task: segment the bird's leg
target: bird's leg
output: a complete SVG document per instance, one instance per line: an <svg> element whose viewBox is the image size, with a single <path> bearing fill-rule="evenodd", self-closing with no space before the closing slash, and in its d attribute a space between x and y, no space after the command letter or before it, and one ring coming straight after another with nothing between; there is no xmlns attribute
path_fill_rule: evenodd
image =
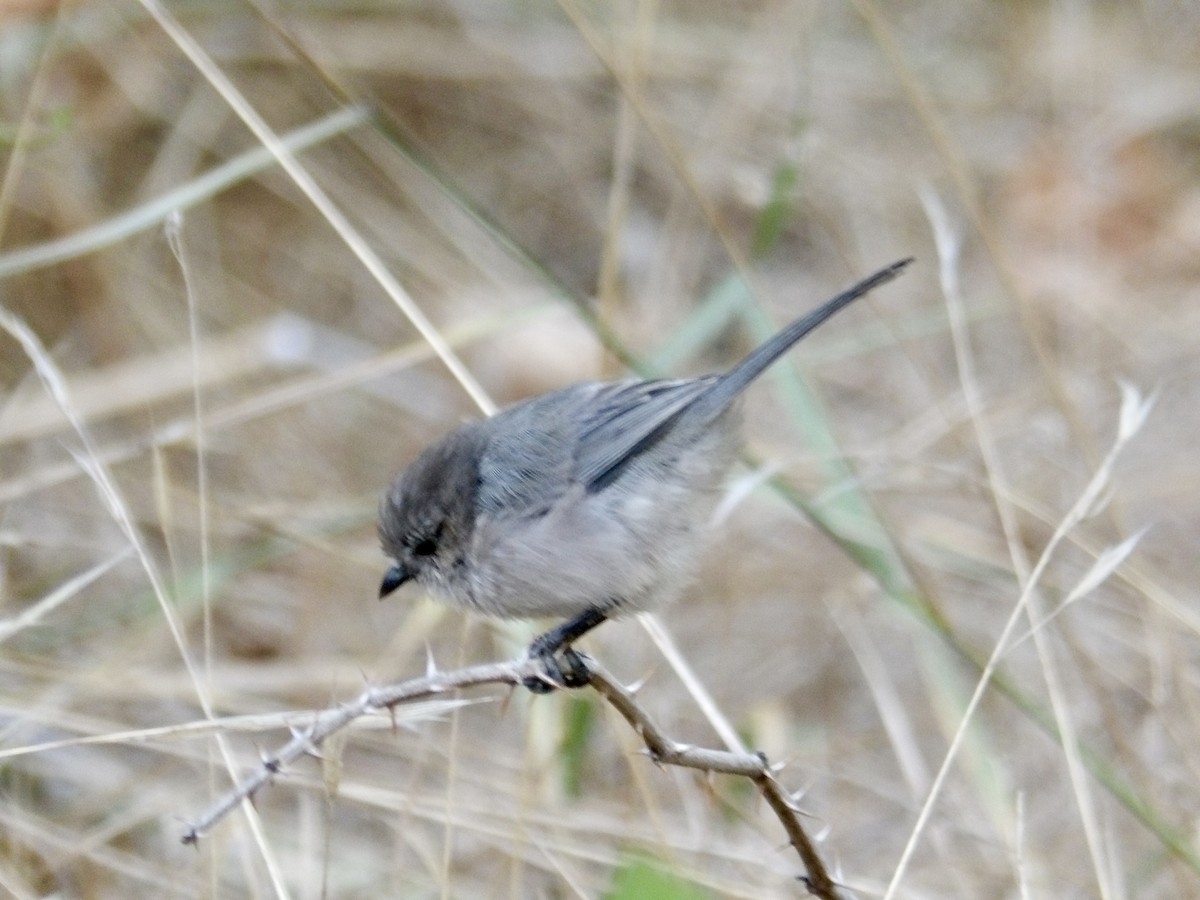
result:
<svg viewBox="0 0 1200 900"><path fill-rule="evenodd" d="M524 680L524 686L536 693L549 693L558 686L571 688L585 686L590 680L590 673L582 658L570 645L574 641L605 621L608 615L598 607L592 607L535 638L528 649L528 656L539 660L545 672L545 676L534 676ZM557 657L559 650L563 651L561 664Z"/></svg>

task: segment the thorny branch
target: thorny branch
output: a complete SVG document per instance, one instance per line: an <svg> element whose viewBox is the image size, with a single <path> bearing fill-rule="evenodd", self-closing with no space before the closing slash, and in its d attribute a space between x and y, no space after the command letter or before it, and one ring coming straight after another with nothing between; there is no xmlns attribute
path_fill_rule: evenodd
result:
<svg viewBox="0 0 1200 900"><path fill-rule="evenodd" d="M444 672L431 670L426 675L390 685L368 688L351 703L318 714L308 726L296 732L292 739L191 824L181 840L186 844L194 844L241 803L250 799L277 774L303 755L314 754L325 740L361 716L463 688L491 684L520 685L528 678L543 674L539 661L525 658ZM786 790L780 785L765 755L709 749L679 744L666 736L636 701L633 694L590 658L586 658L591 688L607 701L631 726L644 743L651 759L656 763L744 777L753 782L787 833L789 841L801 858L808 874L800 879L811 895L827 900L845 900L828 873L800 821L800 814Z"/></svg>

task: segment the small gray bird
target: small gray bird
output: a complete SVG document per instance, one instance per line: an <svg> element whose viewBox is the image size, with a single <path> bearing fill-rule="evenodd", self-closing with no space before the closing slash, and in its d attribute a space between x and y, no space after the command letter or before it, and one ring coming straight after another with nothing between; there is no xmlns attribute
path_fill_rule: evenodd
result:
<svg viewBox="0 0 1200 900"><path fill-rule="evenodd" d="M785 328L726 373L695 378L582 383L517 403L488 419L463 425L432 445L396 479L382 500L378 528L384 552L395 562L381 582L381 599L409 580L416 580L443 601L500 618L568 617L565 622L535 639L528 652L539 660L546 677L527 680L526 686L537 692L586 684L589 672L570 644L609 617L653 608L675 597L692 578L712 509L738 449L740 417L734 401L749 384L794 344L853 300L896 277L913 260L905 259L876 272Z"/></svg>

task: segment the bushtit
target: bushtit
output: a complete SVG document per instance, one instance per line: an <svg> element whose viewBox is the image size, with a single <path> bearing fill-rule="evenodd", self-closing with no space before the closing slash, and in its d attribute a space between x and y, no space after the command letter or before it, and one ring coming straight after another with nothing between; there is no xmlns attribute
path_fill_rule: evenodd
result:
<svg viewBox="0 0 1200 900"><path fill-rule="evenodd" d="M528 680L526 686L538 692L587 683L587 669L570 644L609 617L652 608L676 596L692 577L712 509L738 449L740 416L734 402L747 386L790 347L850 302L898 275L912 259L901 260L875 273L786 327L726 373L695 378L582 383L517 403L488 419L463 425L430 447L392 484L381 504L378 529L384 551L395 563L382 579L381 598L411 579L428 588L438 599L499 618L562 616L568 620L534 640L528 652L540 660L546 677Z"/></svg>

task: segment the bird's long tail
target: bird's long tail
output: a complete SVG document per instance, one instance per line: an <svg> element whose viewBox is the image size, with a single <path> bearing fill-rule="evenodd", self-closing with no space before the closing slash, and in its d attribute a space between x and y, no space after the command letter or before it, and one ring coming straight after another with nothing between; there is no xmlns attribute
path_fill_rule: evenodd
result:
<svg viewBox="0 0 1200 900"><path fill-rule="evenodd" d="M865 294L897 277L914 259L910 257L898 261L865 278L792 323L756 349L732 369L721 377L711 390L696 401L689 413L704 418L708 415L717 415L758 376L796 343L839 311Z"/></svg>

